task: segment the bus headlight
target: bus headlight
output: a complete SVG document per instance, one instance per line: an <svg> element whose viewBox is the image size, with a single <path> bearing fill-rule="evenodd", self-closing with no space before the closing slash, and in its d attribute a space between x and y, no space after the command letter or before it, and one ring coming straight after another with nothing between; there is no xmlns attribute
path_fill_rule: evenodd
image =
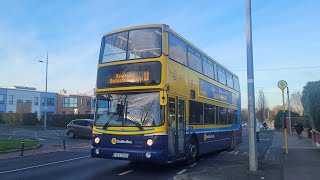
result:
<svg viewBox="0 0 320 180"><path fill-rule="evenodd" d="M148 139L146 143L147 143L148 146L152 146L153 144L153 140L152 139Z"/></svg>
<svg viewBox="0 0 320 180"><path fill-rule="evenodd" d="M94 141L97 145L100 141L100 138L99 137L95 137L94 140Z"/></svg>

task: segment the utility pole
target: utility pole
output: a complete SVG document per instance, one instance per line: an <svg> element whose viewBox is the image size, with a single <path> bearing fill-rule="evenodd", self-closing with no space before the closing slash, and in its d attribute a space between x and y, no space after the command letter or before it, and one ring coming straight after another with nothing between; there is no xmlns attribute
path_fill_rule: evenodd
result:
<svg viewBox="0 0 320 180"><path fill-rule="evenodd" d="M256 172L258 169L257 153L256 142L256 130L255 109L255 102L254 81L253 61L252 42L252 34L251 29L252 31L251 20L251 0L246 0L246 34L247 40L246 38L247 50L247 74L248 96L248 109L249 131L249 159L250 171Z"/></svg>
<svg viewBox="0 0 320 180"><path fill-rule="evenodd" d="M46 67L46 82L45 93L46 91L45 96L45 110L44 125L44 130L46 130L47 118L47 101L48 103L47 98L47 84L48 70L48 50L47 52Z"/></svg>
<svg viewBox="0 0 320 180"><path fill-rule="evenodd" d="M45 62L42 60L37 61L41 63L46 63L46 75L45 90L45 94L44 99L45 97L45 103L44 101L45 105L45 110L44 117L44 121L43 126L44 124L44 130L46 130L47 116L47 91L48 77L47 79L48 75L48 51L47 53L46 62Z"/></svg>
<svg viewBox="0 0 320 180"><path fill-rule="evenodd" d="M292 134L291 125L291 120L290 105L290 98L289 91L289 87L287 87L287 96L288 108L289 122L289 127L290 125L289 129L289 133Z"/></svg>

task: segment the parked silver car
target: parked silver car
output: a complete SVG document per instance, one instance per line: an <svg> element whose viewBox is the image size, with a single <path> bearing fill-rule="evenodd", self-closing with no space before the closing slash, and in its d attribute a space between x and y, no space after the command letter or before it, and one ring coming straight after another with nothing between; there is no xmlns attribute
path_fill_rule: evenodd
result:
<svg viewBox="0 0 320 180"><path fill-rule="evenodd" d="M74 119L76 120L72 120L67 126L67 131L66 133L69 138L84 137L92 137L92 129L94 121L91 119Z"/></svg>

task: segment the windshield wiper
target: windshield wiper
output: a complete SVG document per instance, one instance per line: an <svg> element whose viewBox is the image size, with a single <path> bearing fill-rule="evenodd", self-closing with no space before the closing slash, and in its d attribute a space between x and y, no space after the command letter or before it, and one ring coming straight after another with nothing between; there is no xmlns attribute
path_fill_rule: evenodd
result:
<svg viewBox="0 0 320 180"><path fill-rule="evenodd" d="M144 128L142 127L142 125L138 123L137 118L132 115L130 113L127 113L127 115L130 115L130 117L132 117L133 120L127 119L134 123L140 130L144 130ZM133 121L133 120L135 120Z"/></svg>

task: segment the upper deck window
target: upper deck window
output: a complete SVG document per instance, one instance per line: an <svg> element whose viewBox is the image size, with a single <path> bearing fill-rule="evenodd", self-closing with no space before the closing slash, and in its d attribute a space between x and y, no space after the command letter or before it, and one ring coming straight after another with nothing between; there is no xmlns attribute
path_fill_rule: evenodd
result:
<svg viewBox="0 0 320 180"><path fill-rule="evenodd" d="M187 47L186 43L181 40L175 36L170 33L169 34L169 58L174 60L186 66L188 66L187 57Z"/></svg>
<svg viewBox="0 0 320 180"><path fill-rule="evenodd" d="M143 29L138 29L121 32L113 34L103 37L102 42L102 54L100 59L100 63L103 63L115 61L133 59L150 58L159 57L161 54L162 36L162 32L161 28L147 28Z"/></svg>
<svg viewBox="0 0 320 180"><path fill-rule="evenodd" d="M213 63L209 60L207 58L203 57L202 60L203 58L203 67L204 75L205 75L213 79L214 79L214 70Z"/></svg>
<svg viewBox="0 0 320 180"><path fill-rule="evenodd" d="M234 88L233 79L232 75L230 73L226 72L227 82L227 86L231 88Z"/></svg>
<svg viewBox="0 0 320 180"><path fill-rule="evenodd" d="M223 84L226 85L226 73L224 69L219 66L217 67L218 73L218 81Z"/></svg>
<svg viewBox="0 0 320 180"><path fill-rule="evenodd" d="M202 73L202 64L201 55L196 51L189 47L188 48L188 57L189 67L194 70L200 73Z"/></svg>
<svg viewBox="0 0 320 180"><path fill-rule="evenodd" d="M239 79L235 76L233 76L234 85L234 89L238 91L240 91L239 83Z"/></svg>

